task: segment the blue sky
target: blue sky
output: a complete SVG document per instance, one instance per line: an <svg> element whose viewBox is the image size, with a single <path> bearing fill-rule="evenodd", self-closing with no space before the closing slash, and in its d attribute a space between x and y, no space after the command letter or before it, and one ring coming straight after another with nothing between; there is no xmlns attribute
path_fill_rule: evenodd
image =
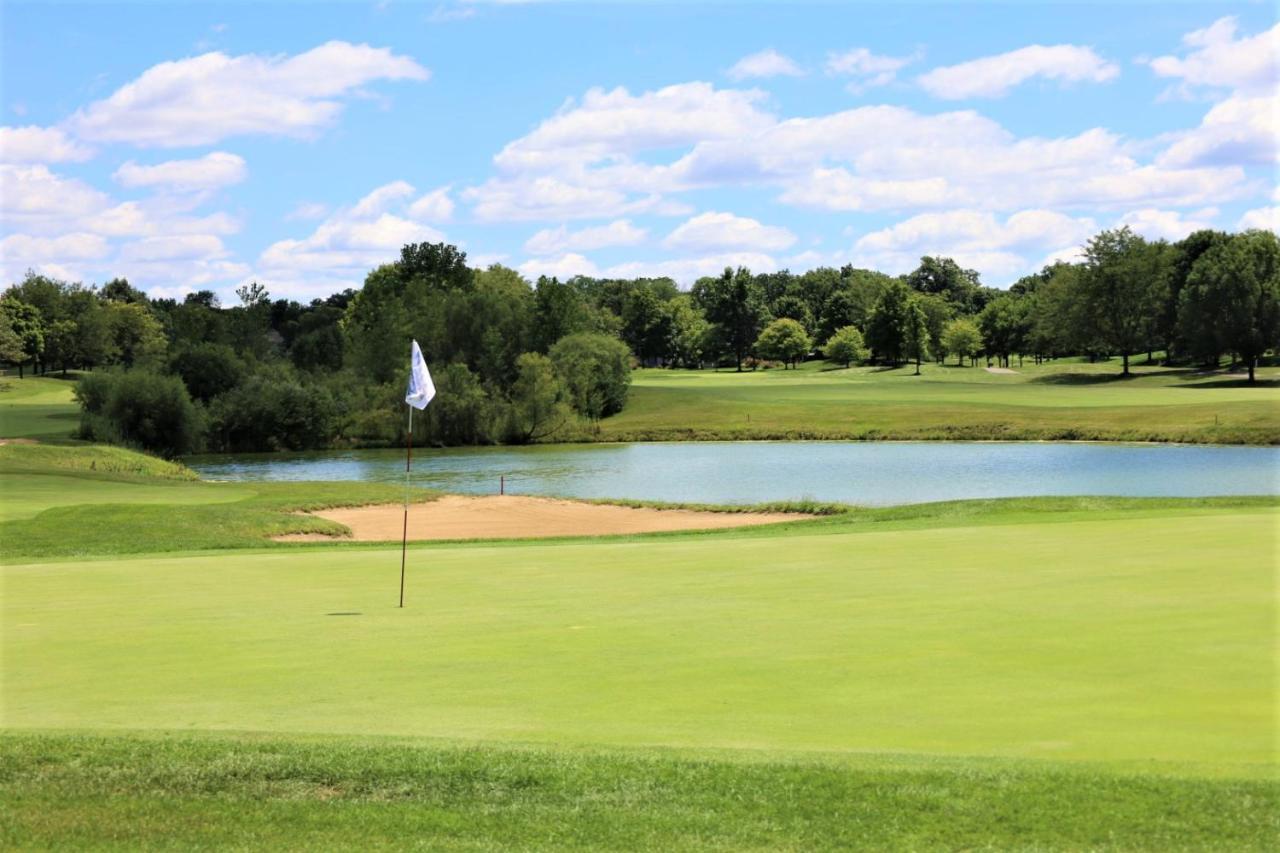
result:
<svg viewBox="0 0 1280 853"><path fill-rule="evenodd" d="M999 287L1077 249L1094 231L1126 223L1150 237L1179 238L1197 227L1277 227L1277 57L1280 33L1272 4L734 4L395 2L378 3L4 4L0 67L0 264L8 281L30 268L88 283L122 275L157 296L210 288L227 296L245 280L261 280L275 296L307 299L359 284L368 268L395 258L402 242L443 239L463 246L475 264L502 262L527 274L671 275L683 283L738 263L759 271L850 263L905 273L922 254L949 254Z"/></svg>

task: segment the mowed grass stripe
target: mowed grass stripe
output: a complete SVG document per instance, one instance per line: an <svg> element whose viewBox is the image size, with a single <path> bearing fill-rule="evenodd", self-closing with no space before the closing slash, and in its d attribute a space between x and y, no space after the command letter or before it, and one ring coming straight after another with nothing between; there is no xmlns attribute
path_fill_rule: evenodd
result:
<svg viewBox="0 0 1280 853"><path fill-rule="evenodd" d="M211 729L387 734L531 742L1006 756L1108 762L1139 770L1167 762L1205 773L1265 772L1274 757L1275 509L1206 514L1175 510L1136 518L837 534L684 538L493 547L435 547L412 554L407 609L394 608L400 555L389 551L324 551L14 566L4 568L5 724L16 727Z"/></svg>

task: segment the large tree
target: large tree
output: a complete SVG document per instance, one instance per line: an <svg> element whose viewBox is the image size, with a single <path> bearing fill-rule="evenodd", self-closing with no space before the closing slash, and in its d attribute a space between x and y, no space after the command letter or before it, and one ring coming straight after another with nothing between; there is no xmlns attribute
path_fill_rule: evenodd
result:
<svg viewBox="0 0 1280 853"><path fill-rule="evenodd" d="M1168 288L1168 254L1163 243L1150 243L1125 225L1118 229L1103 231L1089 241L1085 249L1085 266L1080 291L1091 324L1104 347L1123 357L1123 375L1129 376L1129 356L1149 349L1157 334L1156 322Z"/></svg>
<svg viewBox="0 0 1280 853"><path fill-rule="evenodd" d="M725 349L734 355L737 370L741 371L743 362L757 338L766 316L764 301L761 289L748 269L740 266L736 271L727 267L719 278L701 278L695 284L692 291L695 300L703 310L708 320L716 326L719 337Z"/></svg>
<svg viewBox="0 0 1280 853"><path fill-rule="evenodd" d="M885 363L899 363L905 356L908 310L912 295L907 286L897 280L885 289L871 314L866 331L866 341L876 359Z"/></svg>
<svg viewBox="0 0 1280 853"><path fill-rule="evenodd" d="M781 318L771 322L760 334L755 344L756 352L765 358L779 360L784 363L784 369L789 363L792 367L812 349L812 340L801 323L791 318Z"/></svg>
<svg viewBox="0 0 1280 853"><path fill-rule="evenodd" d="M1182 313L1186 323L1201 330L1196 334L1211 338L1222 351L1235 353L1247 366L1249 381L1254 382L1257 360L1268 350L1280 347L1280 241L1275 234L1265 231L1248 231L1231 237L1205 251L1192 267L1183 292Z"/></svg>

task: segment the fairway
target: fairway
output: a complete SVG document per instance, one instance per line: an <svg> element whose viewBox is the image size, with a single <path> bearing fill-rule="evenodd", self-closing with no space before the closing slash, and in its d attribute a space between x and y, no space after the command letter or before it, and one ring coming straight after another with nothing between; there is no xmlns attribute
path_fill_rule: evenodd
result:
<svg viewBox="0 0 1280 853"><path fill-rule="evenodd" d="M1102 762L1144 771L1179 769L1207 775L1271 773L1273 757L1275 508L1062 515L1052 520L844 532L839 529L626 541L417 548L411 555L407 609L394 608L398 552L330 551L15 565L4 567L4 724L16 728L227 730L398 735L469 740L737 749L782 753L917 753Z"/></svg>
<svg viewBox="0 0 1280 853"><path fill-rule="evenodd" d="M798 370L727 371L643 370L636 373L628 405L618 416L601 421L599 439L619 441L710 439L974 439L1174 441L1267 444L1280 443L1280 391L1274 370L1260 371L1258 385L1195 370L1140 367L1130 379L1121 379L1114 364L1068 360L1038 365L1028 362L1011 374L991 374L978 367L926 364L920 377L910 368L855 367L841 370L823 362L808 362Z"/></svg>
<svg viewBox="0 0 1280 853"><path fill-rule="evenodd" d="M10 377L0 378L0 438L36 438L44 440L61 440L70 438L79 424L79 409L72 396L77 375L72 374L70 379L28 376L24 378Z"/></svg>

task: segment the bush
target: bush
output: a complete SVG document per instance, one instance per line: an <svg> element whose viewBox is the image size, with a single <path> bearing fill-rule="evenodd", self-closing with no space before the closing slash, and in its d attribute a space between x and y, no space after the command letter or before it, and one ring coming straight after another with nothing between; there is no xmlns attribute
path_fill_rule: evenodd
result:
<svg viewBox="0 0 1280 853"><path fill-rule="evenodd" d="M535 353L524 353L516 361L518 374L511 391L511 421L510 436L513 441L525 443L551 437L572 419L572 414L566 401L567 391L552 362L547 356Z"/></svg>
<svg viewBox="0 0 1280 853"><path fill-rule="evenodd" d="M865 359L868 353L861 333L855 326L849 325L836 330L823 347L824 354L827 360L838 363L842 363L846 367L850 366L853 362Z"/></svg>
<svg viewBox="0 0 1280 853"><path fill-rule="evenodd" d="M244 379L245 367L231 347L218 344L200 343L191 346L176 354L170 361L170 370L182 379L192 397L207 403L215 397L234 388Z"/></svg>
<svg viewBox="0 0 1280 853"><path fill-rule="evenodd" d="M261 451L314 449L328 446L336 432L341 413L338 404L328 389L316 384L305 384L287 375L257 375L216 399L211 407L212 426L210 440L219 450L240 451Z"/></svg>
<svg viewBox="0 0 1280 853"><path fill-rule="evenodd" d="M184 384L177 377L146 370L132 370L119 373L92 374L82 379L75 392L83 410L80 435L87 439L132 446L171 458L194 452L203 444L203 415L192 401Z"/></svg>
<svg viewBox="0 0 1280 853"><path fill-rule="evenodd" d="M562 338L551 349L549 355L568 390L571 405L581 415L595 420L620 412L625 404L631 380L631 356L629 348L618 339L598 333L579 333Z"/></svg>
<svg viewBox="0 0 1280 853"><path fill-rule="evenodd" d="M794 365L800 359L807 355L812 346L812 340L801 323L794 319L782 318L773 321L761 332L755 343L756 352L764 358L782 361L785 367L787 363Z"/></svg>

